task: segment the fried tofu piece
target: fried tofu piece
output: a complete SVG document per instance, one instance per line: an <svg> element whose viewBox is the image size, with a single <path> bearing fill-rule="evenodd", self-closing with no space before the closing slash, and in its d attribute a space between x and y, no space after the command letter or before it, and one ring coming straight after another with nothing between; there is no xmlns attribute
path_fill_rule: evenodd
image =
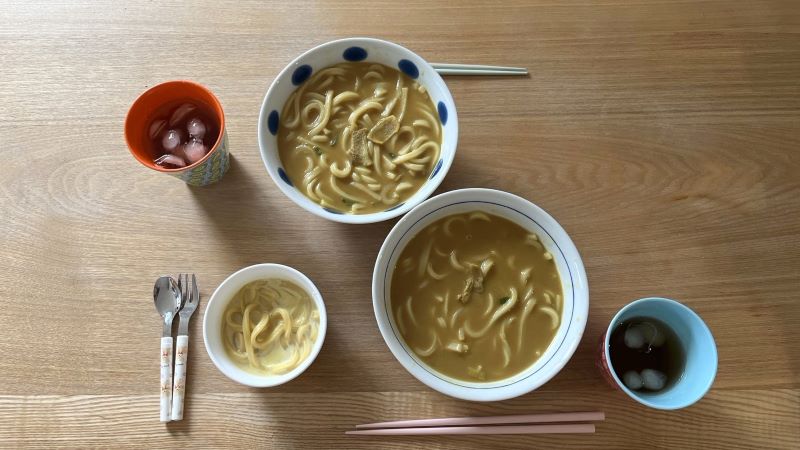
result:
<svg viewBox="0 0 800 450"><path fill-rule="evenodd" d="M400 127L398 119L394 115L390 115L382 118L371 128L367 137L376 144L382 144L389 140L399 129Z"/></svg>
<svg viewBox="0 0 800 450"><path fill-rule="evenodd" d="M465 282L462 292L457 295L457 299L462 303L466 303L473 292L482 293L483 291L483 285L486 275L494 263L488 259L483 261L480 266L468 263L468 267L469 275Z"/></svg>
<svg viewBox="0 0 800 450"><path fill-rule="evenodd" d="M469 277L465 282L464 287L461 293L457 294L457 298L460 302L465 304L468 300L473 291L475 284L475 280L473 277Z"/></svg>
<svg viewBox="0 0 800 450"><path fill-rule="evenodd" d="M368 132L366 128L356 130L352 134L351 147L348 151L351 162L355 165L362 165L369 159L367 137Z"/></svg>

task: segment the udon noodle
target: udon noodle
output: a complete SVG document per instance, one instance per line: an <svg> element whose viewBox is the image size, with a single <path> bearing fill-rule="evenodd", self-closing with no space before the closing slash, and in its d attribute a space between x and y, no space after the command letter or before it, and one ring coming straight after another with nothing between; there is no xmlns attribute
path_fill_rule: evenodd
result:
<svg viewBox="0 0 800 450"><path fill-rule="evenodd" d="M313 300L303 289L290 281L277 279L266 279L252 282L241 288L228 304L224 312L222 330L224 346L228 354L240 367L258 374L281 374L291 371L308 357L317 338L319 323L319 312Z"/></svg>
<svg viewBox="0 0 800 450"><path fill-rule="evenodd" d="M428 177L439 158L442 131L436 110L425 88L398 70L379 64L360 62L338 64L318 71L289 97L282 111L278 137L279 154L290 181L308 198L324 207L346 213L361 214L383 211L406 200L418 190Z"/></svg>
<svg viewBox="0 0 800 450"><path fill-rule="evenodd" d="M502 217L476 211L446 217L430 224L410 240L400 255L392 277L390 303L396 327L409 348L432 368L450 377L473 381L493 381L513 376L535 363L551 343L560 325L563 306L563 295L560 278L553 256L544 246L537 235Z"/></svg>

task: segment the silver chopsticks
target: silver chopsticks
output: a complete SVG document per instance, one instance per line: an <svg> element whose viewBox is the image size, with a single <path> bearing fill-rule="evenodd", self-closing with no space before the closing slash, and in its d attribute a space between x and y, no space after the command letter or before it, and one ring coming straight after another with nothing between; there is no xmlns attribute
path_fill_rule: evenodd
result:
<svg viewBox="0 0 800 450"><path fill-rule="evenodd" d="M484 65L457 64L439 63L432 63L433 68L441 75L490 75L513 76L524 76L529 74L527 68Z"/></svg>

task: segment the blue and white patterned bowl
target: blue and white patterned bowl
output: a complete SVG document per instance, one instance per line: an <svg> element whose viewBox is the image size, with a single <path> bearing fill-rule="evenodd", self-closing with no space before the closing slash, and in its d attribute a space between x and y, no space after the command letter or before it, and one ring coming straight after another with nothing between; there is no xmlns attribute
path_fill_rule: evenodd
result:
<svg viewBox="0 0 800 450"><path fill-rule="evenodd" d="M261 155L267 171L281 191L299 206L316 215L333 221L347 223L372 223L387 220L403 214L429 197L440 184L447 173L454 159L458 136L458 119L453 98L443 79L423 58L403 47L391 42L369 38L349 38L329 42L315 47L299 56L286 67L271 84L263 101L259 117L258 134ZM283 167L278 151L277 135L281 112L286 101L295 89L308 79L316 71L345 61L365 61L379 63L400 70L425 87L437 109L443 130L440 157L426 183L404 203L390 207L385 211L367 214L346 214L324 208L311 200L293 186Z"/></svg>

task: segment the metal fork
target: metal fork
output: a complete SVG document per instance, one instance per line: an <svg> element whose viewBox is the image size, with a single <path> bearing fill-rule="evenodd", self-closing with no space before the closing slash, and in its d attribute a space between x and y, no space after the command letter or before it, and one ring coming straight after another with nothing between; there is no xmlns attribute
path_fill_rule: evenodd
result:
<svg viewBox="0 0 800 450"><path fill-rule="evenodd" d="M185 301L183 307L178 314L180 319L176 347L174 382L171 415L171 420L175 421L183 419L183 410L186 385L186 368L188 356L188 327L190 318L197 308L199 301L199 291L195 275L191 273L191 281L189 275L185 273L178 276L178 286Z"/></svg>

